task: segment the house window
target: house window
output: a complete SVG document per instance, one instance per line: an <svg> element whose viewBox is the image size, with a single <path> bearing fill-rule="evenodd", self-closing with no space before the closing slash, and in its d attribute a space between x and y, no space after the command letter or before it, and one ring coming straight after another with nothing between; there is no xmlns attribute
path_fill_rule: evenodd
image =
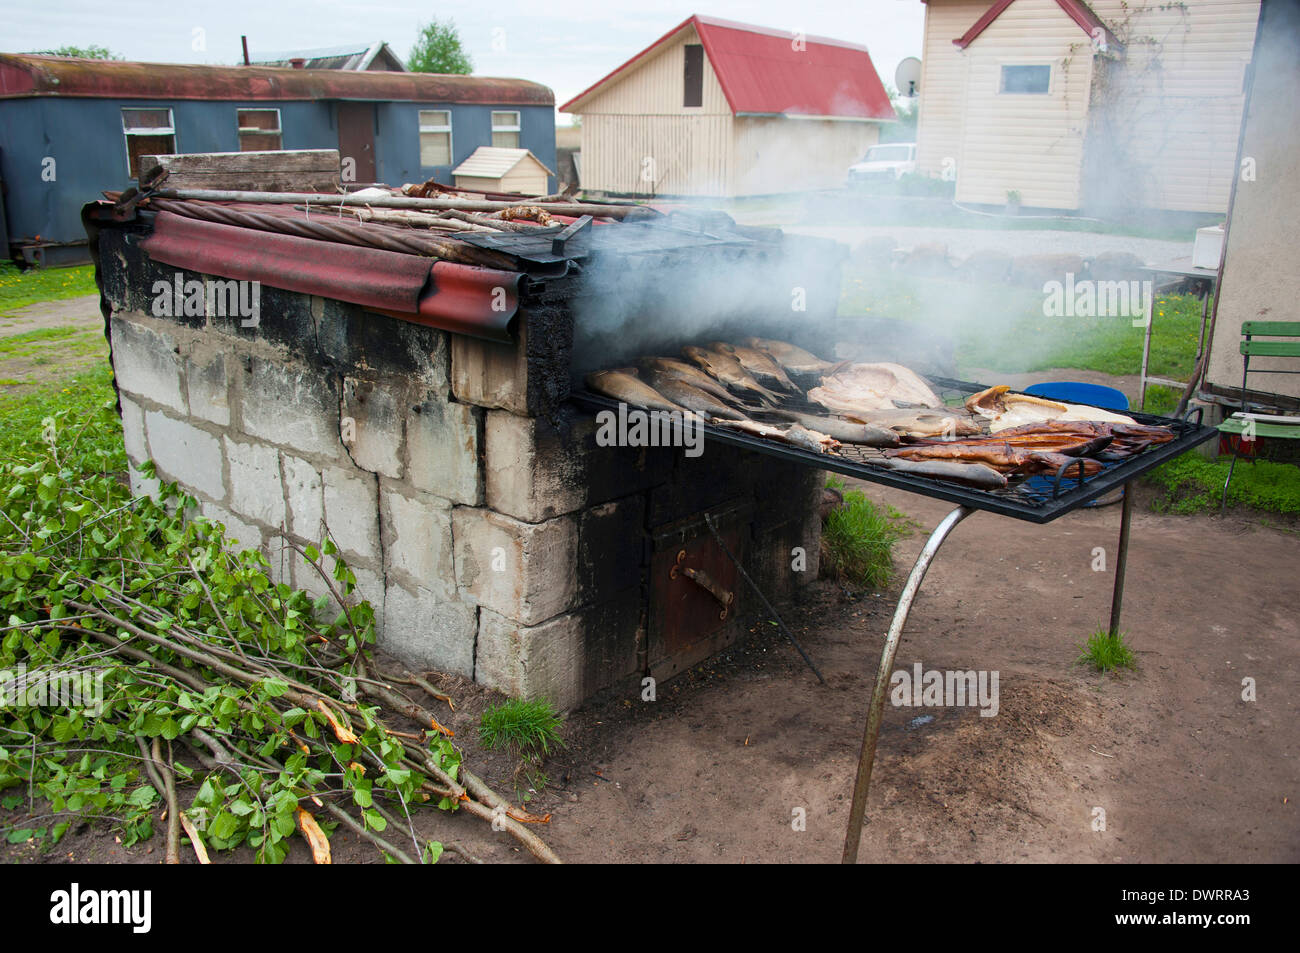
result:
<svg viewBox="0 0 1300 953"><path fill-rule="evenodd" d="M176 154L175 130L171 108L122 108L122 122L127 152L130 178L139 178L139 158L143 155L155 155Z"/></svg>
<svg viewBox="0 0 1300 953"><path fill-rule="evenodd" d="M1017 66L1001 66L1001 85L1000 92L1018 94L1049 94L1051 65L1015 65Z"/></svg>
<svg viewBox="0 0 1300 953"><path fill-rule="evenodd" d="M279 109L268 108L264 109L243 109L237 111L237 122L240 151L282 150L282 141Z"/></svg>
<svg viewBox="0 0 1300 953"><path fill-rule="evenodd" d="M452 163L451 123L450 112L446 110L420 110L419 114L420 162L422 167L447 166Z"/></svg>
<svg viewBox="0 0 1300 953"><path fill-rule="evenodd" d="M687 44L684 48L685 53L684 66L684 88L683 107L701 107L703 103L703 67L704 61L702 44Z"/></svg>
<svg viewBox="0 0 1300 953"><path fill-rule="evenodd" d="M516 111L494 111L491 116L492 126L492 136L491 145L495 147L518 148L520 144L520 113Z"/></svg>

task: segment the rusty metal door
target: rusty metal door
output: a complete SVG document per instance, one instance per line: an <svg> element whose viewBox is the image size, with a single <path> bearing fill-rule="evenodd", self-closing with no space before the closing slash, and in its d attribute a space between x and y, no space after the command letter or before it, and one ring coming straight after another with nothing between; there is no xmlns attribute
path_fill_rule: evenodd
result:
<svg viewBox="0 0 1300 953"><path fill-rule="evenodd" d="M346 177L348 158L353 159L354 183L374 183L376 179L376 169L374 139L375 125L375 112L373 104L340 102L338 106L338 134L340 155Z"/></svg>
<svg viewBox="0 0 1300 953"><path fill-rule="evenodd" d="M702 659L726 643L736 631L731 624L743 608L736 565L720 550L700 518L686 520L651 532L648 666L657 677L668 677ZM744 509L722 509L720 535L737 558L744 559L748 512Z"/></svg>

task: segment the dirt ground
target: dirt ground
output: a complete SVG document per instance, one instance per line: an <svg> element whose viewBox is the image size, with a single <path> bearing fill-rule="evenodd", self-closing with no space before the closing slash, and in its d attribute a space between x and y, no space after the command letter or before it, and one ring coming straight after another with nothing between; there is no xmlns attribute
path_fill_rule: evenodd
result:
<svg viewBox="0 0 1300 953"><path fill-rule="evenodd" d="M42 382L57 379L103 362L108 352L98 295L91 295L28 305L0 316L0 390L31 388ZM30 335L22 341L13 340L21 335ZM42 338L41 331L52 335Z"/></svg>
<svg viewBox="0 0 1300 953"><path fill-rule="evenodd" d="M1294 530L1265 527L1243 518L1157 516L1135 504L1123 623L1139 659L1136 673L1101 676L1073 664L1081 641L1108 619L1120 508L1081 510L1043 527L978 512L957 527L931 567L898 652L896 669L985 669L999 672L999 711L981 718L977 708L886 708L859 859L874 862L1300 862L1298 690L1300 686L1300 598L1294 583L1300 540ZM899 577L889 590L852 599L830 582L817 583L784 616L828 679L821 687L773 627L765 625L715 659L660 687L656 701L610 696L569 716L569 748L544 766L549 781L528 807L553 816L538 832L567 862L835 862L840 855L869 692L901 580L927 535L948 510L945 503L869 486L868 493L901 509L923 526L898 548ZM467 751L467 765L505 792L516 790L511 758L479 749L473 737L479 711L498 695L456 679L444 680L459 709L446 719ZM47 853L30 844L0 848L2 860L159 862L161 841L125 851L107 833L87 826ZM426 811L416 815L419 834L456 843L484 861L527 860L512 840L478 820ZM373 850L342 830L333 836L336 862L379 862ZM1254 678L1258 700L1242 701L1243 678ZM1105 550L1107 571L1093 571L1096 546ZM797 807L806 815L806 831L792 829ZM309 859L299 844L289 859Z"/></svg>

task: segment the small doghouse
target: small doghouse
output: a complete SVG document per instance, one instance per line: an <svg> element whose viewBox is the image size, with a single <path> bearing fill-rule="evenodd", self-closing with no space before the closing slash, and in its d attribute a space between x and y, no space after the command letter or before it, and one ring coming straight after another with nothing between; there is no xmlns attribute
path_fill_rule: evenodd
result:
<svg viewBox="0 0 1300 953"><path fill-rule="evenodd" d="M527 195L542 195L547 193L548 177L555 176L529 149L481 146L453 171L456 187L476 191L498 193L517 193Z"/></svg>

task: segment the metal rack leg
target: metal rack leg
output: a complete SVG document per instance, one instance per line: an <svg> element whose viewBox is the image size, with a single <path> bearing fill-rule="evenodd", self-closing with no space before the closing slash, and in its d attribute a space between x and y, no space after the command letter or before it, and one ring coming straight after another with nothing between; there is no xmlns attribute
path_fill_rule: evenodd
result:
<svg viewBox="0 0 1300 953"><path fill-rule="evenodd" d="M1131 514L1133 491L1133 483L1129 482L1124 485L1122 503L1120 536L1115 568L1115 578L1110 618L1109 633L1113 638L1117 635L1120 622L1125 581L1127 555L1130 532Z"/></svg>
<svg viewBox="0 0 1300 953"><path fill-rule="evenodd" d="M868 791L884 706L896 653L907 618L927 570L938 550L953 528L974 511L964 506L959 506L948 514L933 531L915 562L898 602L884 646L869 709L859 761L842 858L844 864L856 863Z"/></svg>

